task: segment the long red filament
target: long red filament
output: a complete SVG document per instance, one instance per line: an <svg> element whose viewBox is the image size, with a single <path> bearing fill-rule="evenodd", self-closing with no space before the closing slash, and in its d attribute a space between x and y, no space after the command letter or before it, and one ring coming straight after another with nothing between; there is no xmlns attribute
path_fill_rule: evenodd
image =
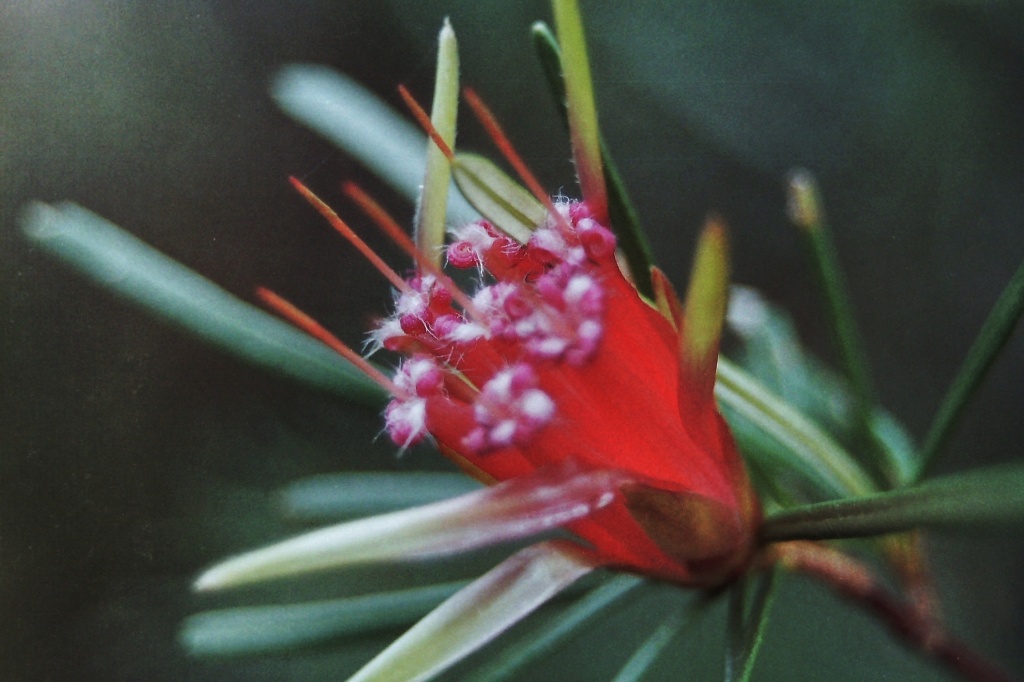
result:
<svg viewBox="0 0 1024 682"><path fill-rule="evenodd" d="M527 187L544 206L552 216L558 219L560 215L556 210L549 196L516 150L491 111L472 88L466 87L463 91L464 97L478 119L500 152L513 168Z"/></svg>
<svg viewBox="0 0 1024 682"><path fill-rule="evenodd" d="M428 135L445 157L450 161L454 161L454 154L452 150L434 126L429 116L412 96L404 85L399 85L398 90L403 100L420 125Z"/></svg>
<svg viewBox="0 0 1024 682"><path fill-rule="evenodd" d="M289 179L294 188L343 236L400 291L408 293L411 289L408 284L373 251L331 208L300 181L294 177L290 177Z"/></svg>
<svg viewBox="0 0 1024 682"><path fill-rule="evenodd" d="M328 331L311 317L288 301L269 289L258 287L256 293L263 302L284 318L306 333L329 347L354 365L368 377L393 396L401 398L408 397L405 391L398 388L391 380L343 342Z"/></svg>
<svg viewBox="0 0 1024 682"><path fill-rule="evenodd" d="M347 181L343 186L343 191L401 248L414 259L418 267L434 276L438 283L448 291L464 311L478 322L483 321L471 300L443 271L420 251L409 236L386 210L356 184Z"/></svg>

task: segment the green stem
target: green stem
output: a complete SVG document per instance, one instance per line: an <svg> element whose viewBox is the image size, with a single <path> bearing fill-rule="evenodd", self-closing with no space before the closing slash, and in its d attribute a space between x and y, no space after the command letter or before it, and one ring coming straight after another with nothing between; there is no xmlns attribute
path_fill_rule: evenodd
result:
<svg viewBox="0 0 1024 682"><path fill-rule="evenodd" d="M1022 263L1009 282L980 330L961 367L938 410L928 431L918 457L919 467L916 478L923 476L934 463L936 457L962 415L965 408L1010 337L1024 309L1024 263Z"/></svg>

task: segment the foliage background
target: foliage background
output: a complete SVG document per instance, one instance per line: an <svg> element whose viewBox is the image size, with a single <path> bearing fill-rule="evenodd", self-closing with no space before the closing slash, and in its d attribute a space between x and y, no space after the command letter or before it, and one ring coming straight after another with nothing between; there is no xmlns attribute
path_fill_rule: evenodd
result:
<svg viewBox="0 0 1024 682"><path fill-rule="evenodd" d="M182 617L214 603L189 594L189 579L213 560L286 533L273 508L273 490L301 475L342 470L437 467L437 458L424 450L398 460L377 435L377 419L284 380L263 375L121 303L26 244L16 232L18 208L30 199L81 202L243 297L264 283L298 301L353 344L389 298L383 281L326 230L283 181L295 173L350 215L337 181L355 177L408 217L412 211L340 153L280 114L265 94L275 68L292 60L329 64L355 77L398 106L397 82L428 101L436 30L449 13L461 40L464 78L490 102L548 187L573 189L568 147L526 37L531 21L549 16L545 2L281 2L174 0L162 3L7 0L0 9L0 405L0 671L5 679L201 680L332 679L368 656L392 634L313 652L214 662L187 659L174 640ZM684 279L696 228L707 209L720 211L733 227L736 280L756 286L793 312L810 347L833 357L801 244L784 215L784 175L797 164L817 172L885 404L920 436L983 318L1024 254L1024 129L1021 125L1024 10L1002 2L687 2L583 2L604 129L664 266L677 283ZM874 623L819 590L787 583L768 637L760 679L943 679L943 673L900 651ZM1024 672L1024 549L1018 535L992 534L935 537L936 571L954 628L1011 669ZM1024 339L1017 333L942 461L947 471L1021 456ZM545 666L549 679L593 679L628 656L628 644L641 638L646 606L640 602ZM718 630L707 626L676 645L663 673L681 667L710 680L720 662ZM490 149L479 129L465 118L461 137L469 148ZM345 575L339 590L368 589L380 575ZM299 597L299 587L283 586L269 598ZM390 580L429 570L395 569ZM393 264L399 254L379 245Z"/></svg>

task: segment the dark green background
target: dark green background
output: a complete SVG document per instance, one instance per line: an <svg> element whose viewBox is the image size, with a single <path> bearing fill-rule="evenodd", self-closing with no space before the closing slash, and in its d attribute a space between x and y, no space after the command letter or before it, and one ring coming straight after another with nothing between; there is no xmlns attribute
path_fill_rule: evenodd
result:
<svg viewBox="0 0 1024 682"><path fill-rule="evenodd" d="M214 603L191 595L188 583L205 564L290 531L276 520L271 493L290 479L322 471L438 467L431 452L417 450L399 461L377 433L378 419L284 380L263 375L119 302L22 241L15 226L19 207L27 200L76 200L241 295L264 283L293 298L353 344L389 299L384 281L325 229L284 182L294 173L354 217L337 187L341 179L358 178L407 219L412 211L344 156L278 112L265 93L277 66L292 61L322 62L354 75L397 106L396 83L429 101L435 31L448 13L461 40L464 78L490 102L548 188L573 190L568 147L526 37L531 21L549 16L544 2L51 2L8 0L0 10L0 405L0 675L11 680L335 680L387 639L359 641L351 649L210 663L186 658L174 641L182 617ZM784 175L800 164L818 173L884 402L920 436L981 321L1024 254L1024 12L1011 2L808 2L583 2L603 128L652 237L659 261L676 282L684 281L696 229L707 209L719 211L732 226L736 280L757 286L793 312L808 343L833 358L802 246L784 218ZM757 680L943 679L943 674L892 644L875 624L818 589L786 583ZM1017 673L1024 671L1024 557L1018 533L935 537L936 569L952 627ZM1022 456L1024 339L1015 335L941 464L946 471ZM621 663L643 634L650 603L639 603L542 667L550 679L592 680ZM709 624L676 645L659 678L715 679L721 630ZM468 117L461 126L464 146L491 153L487 141ZM372 584L372 574L339 578L339 591ZM379 247L392 263L403 261L387 244Z"/></svg>

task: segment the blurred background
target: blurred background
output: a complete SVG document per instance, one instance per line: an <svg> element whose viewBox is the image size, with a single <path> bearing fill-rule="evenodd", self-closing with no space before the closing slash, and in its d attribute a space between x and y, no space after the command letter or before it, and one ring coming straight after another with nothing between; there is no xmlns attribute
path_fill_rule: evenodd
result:
<svg viewBox="0 0 1024 682"><path fill-rule="evenodd" d="M294 532L275 513L274 490L301 476L335 471L439 468L441 459L424 448L399 459L378 433L379 417L236 361L117 299L26 243L16 219L27 200L75 200L246 299L259 283L277 289L354 345L390 299L384 281L333 235L286 184L287 175L299 176L358 226L365 225L339 192L341 179L356 179L407 220L413 210L344 155L278 112L266 93L277 68L291 62L323 63L352 75L397 107L399 82L429 103L436 32L448 14L460 38L464 79L489 102L548 188L575 191L568 144L529 44L529 25L550 15L545 1L283 2L173 0L163 3L7 0L0 8L0 261L0 677L13 680L338 680L396 634L263 658L200 660L187 657L175 639L183 617L217 602L191 594L189 584L200 569L221 557ZM1024 255L1024 8L1011 2L699 2L583 2L602 126L653 243L659 262L676 283L685 281L695 232L710 209L732 225L736 277L792 312L805 343L828 360L835 358L802 243L785 217L785 175L797 165L817 173L884 404L920 438L981 322ZM755 680L941 680L947 675L891 641L878 624L821 589L786 582ZM1024 545L1018 532L934 536L931 545L950 627L1009 669L1024 674ZM1019 458L1024 448L1024 336L1017 330L940 463L944 472ZM600 680L624 661L643 634L639 602L532 670L535 679ZM712 624L677 642L659 670L660 679L716 679L721 665L721 631ZM459 131L461 147L492 153L479 128L466 116ZM373 576L334 577L339 594L368 588ZM375 244L390 263L404 262L387 244ZM270 597L288 599L288 585Z"/></svg>

